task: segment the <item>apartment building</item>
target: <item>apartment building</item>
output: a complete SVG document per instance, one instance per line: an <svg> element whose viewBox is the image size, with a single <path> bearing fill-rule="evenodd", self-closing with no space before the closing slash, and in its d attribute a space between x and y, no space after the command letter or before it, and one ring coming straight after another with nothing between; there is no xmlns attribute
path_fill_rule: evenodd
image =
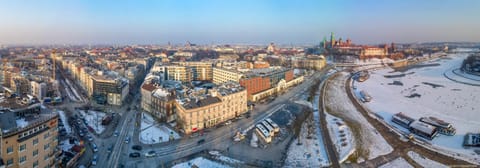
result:
<svg viewBox="0 0 480 168"><path fill-rule="evenodd" d="M182 128L186 134L194 133L205 128L213 127L248 111L247 102L247 93L245 89L239 85L234 83L228 83L213 89L210 94L199 96L195 96L182 100L177 100L176 104L177 122Z"/></svg>
<svg viewBox="0 0 480 168"><path fill-rule="evenodd" d="M243 74L242 73L232 69L218 68L213 68L213 83L218 84L219 84L231 81L232 82L236 82L238 83L243 76Z"/></svg>
<svg viewBox="0 0 480 168"><path fill-rule="evenodd" d="M8 99L7 101L2 103L0 109L0 158L3 162L6 168L12 167L19 168L44 168L57 167L61 160L57 158L61 153L61 149L57 148L58 144L58 133L57 129L58 125L58 114L53 112L42 111L39 104L34 104L28 105L16 104L14 99Z"/></svg>

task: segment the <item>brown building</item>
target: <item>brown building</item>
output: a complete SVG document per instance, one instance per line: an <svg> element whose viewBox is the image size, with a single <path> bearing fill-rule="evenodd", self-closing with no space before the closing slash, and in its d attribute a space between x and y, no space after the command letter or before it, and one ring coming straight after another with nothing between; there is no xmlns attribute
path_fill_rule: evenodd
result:
<svg viewBox="0 0 480 168"><path fill-rule="evenodd" d="M7 106L3 103L2 104L0 116L0 157L7 168L8 167L30 168L32 167L37 168L57 167L61 160L57 158L61 153L61 149L57 148L58 144L58 114L51 112L45 112L40 109L40 104L26 105L14 104L15 99ZM3 107L9 107L8 109Z"/></svg>
<svg viewBox="0 0 480 168"><path fill-rule="evenodd" d="M169 90L162 88L158 88L152 92L151 107L151 111L150 113L154 116L160 119L161 121L172 122L176 120L175 109L175 98L176 98L174 90Z"/></svg>
<svg viewBox="0 0 480 168"><path fill-rule="evenodd" d="M256 76L256 77L247 78L243 79L240 80L240 85L246 88L247 92L247 95L250 96L253 94L258 93L262 91L267 90L270 88L271 84L270 85L270 80L269 78L265 78L260 76Z"/></svg>

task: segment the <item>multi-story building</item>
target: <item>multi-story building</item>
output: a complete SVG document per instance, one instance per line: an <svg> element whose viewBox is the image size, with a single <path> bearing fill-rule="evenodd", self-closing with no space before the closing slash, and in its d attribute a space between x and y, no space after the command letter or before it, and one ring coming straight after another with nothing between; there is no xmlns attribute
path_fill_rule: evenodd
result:
<svg viewBox="0 0 480 168"><path fill-rule="evenodd" d="M43 100L44 97L46 97L47 91L47 84L43 82L32 81L30 82L31 86L31 93L32 95L37 97L39 100Z"/></svg>
<svg viewBox="0 0 480 168"><path fill-rule="evenodd" d="M106 98L107 103L113 105L122 105L123 102L128 94L129 91L128 80L124 79L125 78L107 76L102 74L97 74L99 75L95 75L91 76L92 80L92 84L93 96L101 96L105 98Z"/></svg>
<svg viewBox="0 0 480 168"><path fill-rule="evenodd" d="M41 110L40 104L15 104L15 98L11 98L1 104L0 111L0 157L3 161L6 167L17 167L21 168L42 167L57 167L61 161L57 158L61 153L61 149L57 148L58 144L58 114Z"/></svg>
<svg viewBox="0 0 480 168"><path fill-rule="evenodd" d="M164 74L165 80L173 80L180 81L184 83L187 83L193 80L192 79L193 74L192 69L189 68L185 66L175 66L171 65L173 66L165 66L164 69Z"/></svg>
<svg viewBox="0 0 480 168"><path fill-rule="evenodd" d="M324 57L314 57L312 58L302 58L292 59L292 67L296 68L307 69L319 70L325 67L326 65L326 61Z"/></svg>
<svg viewBox="0 0 480 168"><path fill-rule="evenodd" d="M222 68L213 68L213 83L218 84L219 84L231 81L232 82L239 82L243 75L242 73L235 70L233 70Z"/></svg>
<svg viewBox="0 0 480 168"><path fill-rule="evenodd" d="M11 88L14 92L18 94L18 95L27 94L31 93L30 88L31 90L30 82L29 80L21 76L15 76L11 78Z"/></svg>
<svg viewBox="0 0 480 168"><path fill-rule="evenodd" d="M240 79L240 85L246 88L248 97L248 100L252 101L256 101L278 93L283 92L287 88L291 86L295 85L303 81L303 77L296 78L294 79L293 69L282 68L280 67L272 67L270 68L258 69L254 69L249 73L245 75L245 78Z"/></svg>
<svg viewBox="0 0 480 168"><path fill-rule="evenodd" d="M209 62L177 62L174 64L177 64L181 66L184 66L191 69L192 73L192 79L190 80L203 81L211 81L213 78L213 64Z"/></svg>
<svg viewBox="0 0 480 168"><path fill-rule="evenodd" d="M177 100L176 104L177 120L177 125L178 123L187 135L205 128L210 128L244 113L248 111L247 106L247 93L245 89L237 84L231 83L227 83L211 91L211 94L207 94L202 96L195 96L181 100Z"/></svg>
<svg viewBox="0 0 480 168"><path fill-rule="evenodd" d="M176 98L175 91L171 89L159 88L152 92L151 99L151 114L159 119L159 120L168 122L172 122L176 120L175 107L175 100Z"/></svg>

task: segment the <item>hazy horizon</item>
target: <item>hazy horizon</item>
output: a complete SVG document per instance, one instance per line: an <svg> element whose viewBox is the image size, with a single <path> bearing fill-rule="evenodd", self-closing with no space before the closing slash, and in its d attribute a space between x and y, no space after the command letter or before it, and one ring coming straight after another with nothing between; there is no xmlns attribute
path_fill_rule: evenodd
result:
<svg viewBox="0 0 480 168"><path fill-rule="evenodd" d="M275 1L271 0L257 1L252 0L242 1L224 1L218 0L196 1L162 1L158 2L144 1L60 1L56 0L36 1L5 1L0 4L0 19L3 23L0 27L0 44L16 45L83 44L163 44L170 42L174 44L183 44L187 41L198 44L267 44L271 42L279 44L318 44L325 36L329 40L330 32L334 32L336 38L351 39L353 43L364 44L433 42L480 42L480 22L475 21L480 14L480 1L459 0L421 1L406 0L382 1L317 1L313 0L303 1L283 0Z"/></svg>

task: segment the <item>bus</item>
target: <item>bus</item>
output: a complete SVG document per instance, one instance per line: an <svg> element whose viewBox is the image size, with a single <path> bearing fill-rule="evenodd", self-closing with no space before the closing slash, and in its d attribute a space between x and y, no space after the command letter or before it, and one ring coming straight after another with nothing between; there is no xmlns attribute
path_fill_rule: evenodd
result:
<svg viewBox="0 0 480 168"><path fill-rule="evenodd" d="M272 126L269 126L271 125L266 122L267 121L262 121L261 123L267 130L271 136L274 136L274 132L275 132Z"/></svg>
<svg viewBox="0 0 480 168"><path fill-rule="evenodd" d="M257 124L256 127L256 132L261 138L262 139L267 143L270 143L271 141L272 140L270 135L266 128L262 125L261 124Z"/></svg>
<svg viewBox="0 0 480 168"><path fill-rule="evenodd" d="M270 123L270 126L274 128L274 132L277 133L281 130L280 129L278 125L269 118L265 119L265 120L269 125Z"/></svg>

